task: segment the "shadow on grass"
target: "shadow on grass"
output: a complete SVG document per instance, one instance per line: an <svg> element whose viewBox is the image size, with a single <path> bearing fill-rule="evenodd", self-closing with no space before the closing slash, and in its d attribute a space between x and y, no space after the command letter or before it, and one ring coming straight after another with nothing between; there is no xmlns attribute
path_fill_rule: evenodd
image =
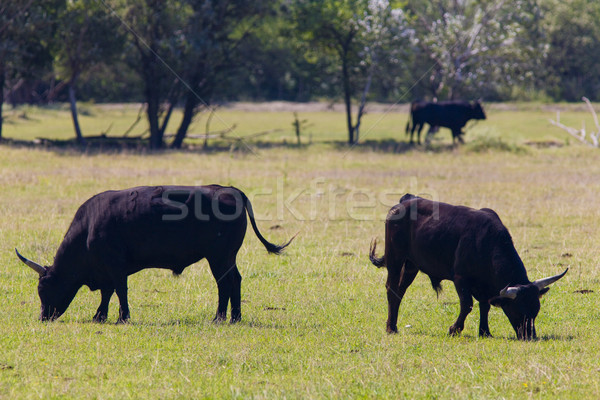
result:
<svg viewBox="0 0 600 400"><path fill-rule="evenodd" d="M398 141L394 139L382 139L380 140L367 140L351 145L345 142L338 141L334 142L326 142L334 148L338 150L345 150L349 153L356 151L368 151L380 153L398 154L402 154L414 151L432 152L435 153L452 152L459 148L455 145L443 143L413 144L403 141Z"/></svg>
<svg viewBox="0 0 600 400"><path fill-rule="evenodd" d="M569 342L575 340L575 337L571 335L566 335L554 334L538 336L537 339L527 341L523 341L517 338L516 335L504 336L498 336L494 335L486 337L480 337L476 334L466 333L463 331L459 336L444 335L449 340L458 340L481 341L479 340L488 341L505 341L507 340L513 342L547 342L552 341ZM439 335L433 332L420 330L416 330L411 333L412 335L439 339Z"/></svg>
<svg viewBox="0 0 600 400"><path fill-rule="evenodd" d="M51 139L22 140L7 138L0 139L0 145L13 148L44 150L62 155L75 154L84 154L88 155L126 153L144 155L160 155L171 152L203 154L234 153L254 153L261 150L280 149L288 149L305 150L315 145L323 145L330 146L334 149L348 153L369 151L381 153L400 154L416 151L424 151L438 153L455 151L457 147L450 144L434 143L427 145L418 145L392 139L368 140L352 145L350 145L344 141L323 141L306 144L299 144L289 141L246 141L241 139L233 143L220 140L213 140L206 148L201 142L189 142L184 144L182 148L172 149L167 145L161 149L149 149L149 139L136 137L97 136L86 138L86 144L79 144L74 138L65 140Z"/></svg>
<svg viewBox="0 0 600 400"><path fill-rule="evenodd" d="M115 326L152 327L160 328L181 326L186 327L215 326L213 327L244 327L254 329L273 329L277 330L289 328L291 326L282 324L278 322L263 322L254 318L252 319L246 319L233 323L226 321L216 322L213 320L214 314L203 313L196 316L188 316L180 318L167 320L145 321L133 319L124 324L115 322L117 320L109 320L100 323L92 320L91 318L78 321L66 321L60 320L48 322L54 324L62 324L75 322L87 325L97 325L98 327L107 326Z"/></svg>
<svg viewBox="0 0 600 400"><path fill-rule="evenodd" d="M56 139L36 139L31 141L6 138L0 139L0 145L13 148L44 150L60 154L85 154L90 155L103 154L126 153L144 155L159 155L171 152L184 153L209 154L232 152L250 154L262 149L308 149L312 144L300 144L284 141L246 141L242 139L232 142L221 140L213 140L206 148L202 142L189 142L177 149L171 148L168 143L162 149L149 149L149 139L136 137L97 136L85 138L86 144L79 144L74 138L62 140Z"/></svg>

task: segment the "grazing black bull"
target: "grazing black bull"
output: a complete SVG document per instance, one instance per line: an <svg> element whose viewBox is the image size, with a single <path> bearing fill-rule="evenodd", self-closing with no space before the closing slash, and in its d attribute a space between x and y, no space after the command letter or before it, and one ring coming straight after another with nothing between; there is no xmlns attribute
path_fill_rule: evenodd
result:
<svg viewBox="0 0 600 400"><path fill-rule="evenodd" d="M420 145L421 141L421 132L425 123L430 125L427 137L439 127L445 127L451 130L453 139L453 143L457 140L464 143L462 129L470 119L485 120L486 116L482 106L478 101L471 103L463 101L428 102L418 101L411 103L409 119L406 126L406 134L410 133L410 143L413 144L413 135L416 128L417 130L417 140ZM412 120L412 129L410 126Z"/></svg>
<svg viewBox="0 0 600 400"><path fill-rule="evenodd" d="M208 261L218 287L218 305L215 321L225 320L229 301L231 301L231 323L241 320L241 276L236 265L236 256L242 244L247 226L246 211L256 235L268 252L278 254L292 241L280 246L268 242L260 233L256 225L251 203L243 192L235 188L211 185L197 187L177 186L137 187L124 190L103 192L87 200L78 210L56 254L52 267L42 266L16 253L24 263L39 273L38 291L41 301L41 320L54 320L63 314L81 287L86 284L92 291L101 289L101 301L93 320L99 322L106 321L110 298L115 291L120 303L118 322L126 322L130 317L127 296L127 276L149 267L169 269L180 275L186 267L204 258Z"/></svg>
<svg viewBox="0 0 600 400"><path fill-rule="evenodd" d="M438 293L441 289L440 283L443 279L453 281L460 300L460 313L456 321L449 329L450 335L459 334L463 329L465 320L473 305L472 296L479 301L480 315L479 336L491 336L488 324L488 313L491 305L501 307L512 325L519 339L536 339L536 332L534 322L540 308L539 298L549 290L548 286L564 276L568 269L559 275L530 282L523 264L513 244L510 234L494 211L486 208L479 210L432 201L407 194L401 198L400 203L391 208L386 219L385 254L380 258L375 256L376 242L371 243L370 262L379 267L388 266L387 290L388 309L387 332L396 332L399 307L405 292L420 270L428 275L434 288Z"/></svg>

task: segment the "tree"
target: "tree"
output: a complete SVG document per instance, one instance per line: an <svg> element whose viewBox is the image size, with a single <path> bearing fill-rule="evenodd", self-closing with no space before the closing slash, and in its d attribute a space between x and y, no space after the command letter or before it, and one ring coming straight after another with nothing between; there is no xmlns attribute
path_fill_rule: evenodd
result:
<svg viewBox="0 0 600 400"><path fill-rule="evenodd" d="M129 29L128 42L131 51L126 47L130 65L139 75L143 82L147 116L150 132L150 148L157 149L164 147L164 134L170 113L166 113L161 124L161 105L176 92L176 87L180 82L179 75L175 72L182 69L182 51L185 44L181 29L191 11L189 7L181 1L165 2L161 0L127 0L127 6L125 14L125 21Z"/></svg>
<svg viewBox="0 0 600 400"><path fill-rule="evenodd" d="M194 117L197 112L198 105L208 106L213 92L229 71L238 64L232 61L236 58L235 53L239 51L258 24L261 16L268 12L273 2L269 1L249 2L245 0L188 0L192 11L189 16L183 32L185 44L182 53L186 72L182 74L185 84L183 117L171 146L176 149L181 146Z"/></svg>
<svg viewBox="0 0 600 400"><path fill-rule="evenodd" d="M600 63L600 27L598 23L600 16L600 2L588 0L570 0L568 1L552 1L548 4L547 25L549 46L546 67L547 77L545 82L547 90L551 96L558 100L577 101L584 95L593 100L600 99L600 71L598 67Z"/></svg>
<svg viewBox="0 0 600 400"><path fill-rule="evenodd" d="M294 6L295 14L293 19L299 35L314 48L307 53L308 57L319 58L328 57L331 64L339 67L339 74L346 113L346 122L348 133L348 143L352 144L358 142L359 130L361 121L374 74L383 71L385 66L398 61L397 56L404 46L400 43L405 28L403 13L399 10L393 10L388 0L329 0L325 1L309 0L297 0ZM360 101L355 123L353 122L352 99L360 96ZM321 55L314 55L317 51Z"/></svg>
<svg viewBox="0 0 600 400"><path fill-rule="evenodd" d="M360 18L368 11L368 0L296 0L293 9L295 14L293 19L299 33L303 39L315 47L316 51L335 59L340 65L341 83L346 113L346 120L349 144L355 143L355 126L352 120L352 97L355 92L353 78L360 68L360 52L363 48L359 33L361 28L359 22ZM308 55L314 57L314 53Z"/></svg>
<svg viewBox="0 0 600 400"><path fill-rule="evenodd" d="M58 33L58 45L56 63L61 75L63 75L67 83L70 106L76 137L79 144L84 144L85 140L82 134L78 119L76 100L76 84L80 75L99 63L108 63L122 51L123 37L118 30L114 29L115 21L106 7L93 0L75 0L68 3L66 8L60 17L61 29Z"/></svg>
<svg viewBox="0 0 600 400"><path fill-rule="evenodd" d="M370 0L368 6L368 11L359 19L360 31L360 39L363 44L363 48L359 55L366 74L361 95L354 127L354 142L358 141L361 121L373 79L376 75L378 81L393 81L393 77L401 75L400 70L405 69L409 55L409 46L405 45L409 41L411 32L407 25L404 13L401 8L393 8L388 0Z"/></svg>
<svg viewBox="0 0 600 400"><path fill-rule="evenodd" d="M55 13L64 7L64 0L3 0L0 4L0 138L2 137L4 89L10 81L22 78L27 78L40 73L51 65L51 47L53 43L51 39L55 26Z"/></svg>
<svg viewBox="0 0 600 400"><path fill-rule="evenodd" d="M490 1L468 0L461 1L449 0L435 0L427 2L410 0L406 8L414 33L413 40L417 57L429 60L425 71L419 71L418 75L428 75L427 81L432 96L451 99L486 92L492 92L502 86L506 86L519 82L531 69L526 66L534 58L529 55L542 49L545 43L527 40L541 20L540 9L536 0L498 0Z"/></svg>

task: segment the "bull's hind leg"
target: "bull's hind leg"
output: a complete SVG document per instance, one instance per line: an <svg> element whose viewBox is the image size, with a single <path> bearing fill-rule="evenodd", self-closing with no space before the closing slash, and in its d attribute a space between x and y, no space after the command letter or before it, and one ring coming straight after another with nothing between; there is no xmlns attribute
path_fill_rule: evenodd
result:
<svg viewBox="0 0 600 400"><path fill-rule="evenodd" d="M458 317L456 321L449 329L449 335L458 335L464 328L464 323L466 318L472 309L473 303L472 294L470 288L468 284L464 279L459 276L455 276L454 280L454 284L459 298L460 306L460 312Z"/></svg>
<svg viewBox="0 0 600 400"><path fill-rule="evenodd" d="M414 119L413 122L410 132L410 142L408 143L412 144L414 143L414 139L413 138L415 130L416 129L418 124L414 122Z"/></svg>
<svg viewBox="0 0 600 400"><path fill-rule="evenodd" d="M120 305L119 311L119 315L117 323L125 323L129 321L130 317L130 312L128 304L128 297L127 276L118 281L115 288L115 291L119 299Z"/></svg>
<svg viewBox="0 0 600 400"><path fill-rule="evenodd" d="M410 261L406 260L402 268L396 268L393 266L388 265L388 276L386 284L388 304L387 333L397 333L397 322L400 303L407 289L413 282L419 270Z"/></svg>
<svg viewBox="0 0 600 400"><path fill-rule="evenodd" d="M430 125L425 137L425 140L426 144L430 144L432 136L437 133L439 129L439 127L435 125Z"/></svg>
<svg viewBox="0 0 600 400"><path fill-rule="evenodd" d="M453 145L455 145L457 142L461 144L464 144L463 133L461 128L452 128Z"/></svg>
<svg viewBox="0 0 600 400"><path fill-rule="evenodd" d="M218 290L218 305L216 314L213 322L221 322L226 320L229 301L235 296L239 300L240 295L234 295L234 289L236 286L236 275L240 275L234 261L228 262L221 260L209 259L209 264L213 275L217 284ZM239 311L239 303L238 306L238 314L242 314Z"/></svg>
<svg viewBox="0 0 600 400"><path fill-rule="evenodd" d="M424 126L424 122L421 122L419 125L417 132L417 142L420 146L421 142L421 133Z"/></svg>
<svg viewBox="0 0 600 400"><path fill-rule="evenodd" d="M101 323L106 321L108 313L108 309L110 300L114 292L114 288L110 287L111 288L104 288L100 289L101 291L101 303L97 310L97 311L93 318L93 322L99 322Z"/></svg>
<svg viewBox="0 0 600 400"><path fill-rule="evenodd" d="M235 263L232 272L229 272L233 274L233 285L231 293L231 323L239 322L241 319L241 285L242 277Z"/></svg>

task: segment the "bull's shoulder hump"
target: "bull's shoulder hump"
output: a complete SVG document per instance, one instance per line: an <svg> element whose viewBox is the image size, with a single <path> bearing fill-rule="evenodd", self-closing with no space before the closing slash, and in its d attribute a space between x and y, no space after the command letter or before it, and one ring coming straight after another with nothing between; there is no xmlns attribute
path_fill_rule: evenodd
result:
<svg viewBox="0 0 600 400"><path fill-rule="evenodd" d="M498 214L493 210L489 208L483 208L478 211L480 211L484 213L489 215L490 216L499 220L500 220L500 218Z"/></svg>
<svg viewBox="0 0 600 400"><path fill-rule="evenodd" d="M401 197L399 201L400 203L414 199L418 198L418 196L416 196L410 193L407 193Z"/></svg>

